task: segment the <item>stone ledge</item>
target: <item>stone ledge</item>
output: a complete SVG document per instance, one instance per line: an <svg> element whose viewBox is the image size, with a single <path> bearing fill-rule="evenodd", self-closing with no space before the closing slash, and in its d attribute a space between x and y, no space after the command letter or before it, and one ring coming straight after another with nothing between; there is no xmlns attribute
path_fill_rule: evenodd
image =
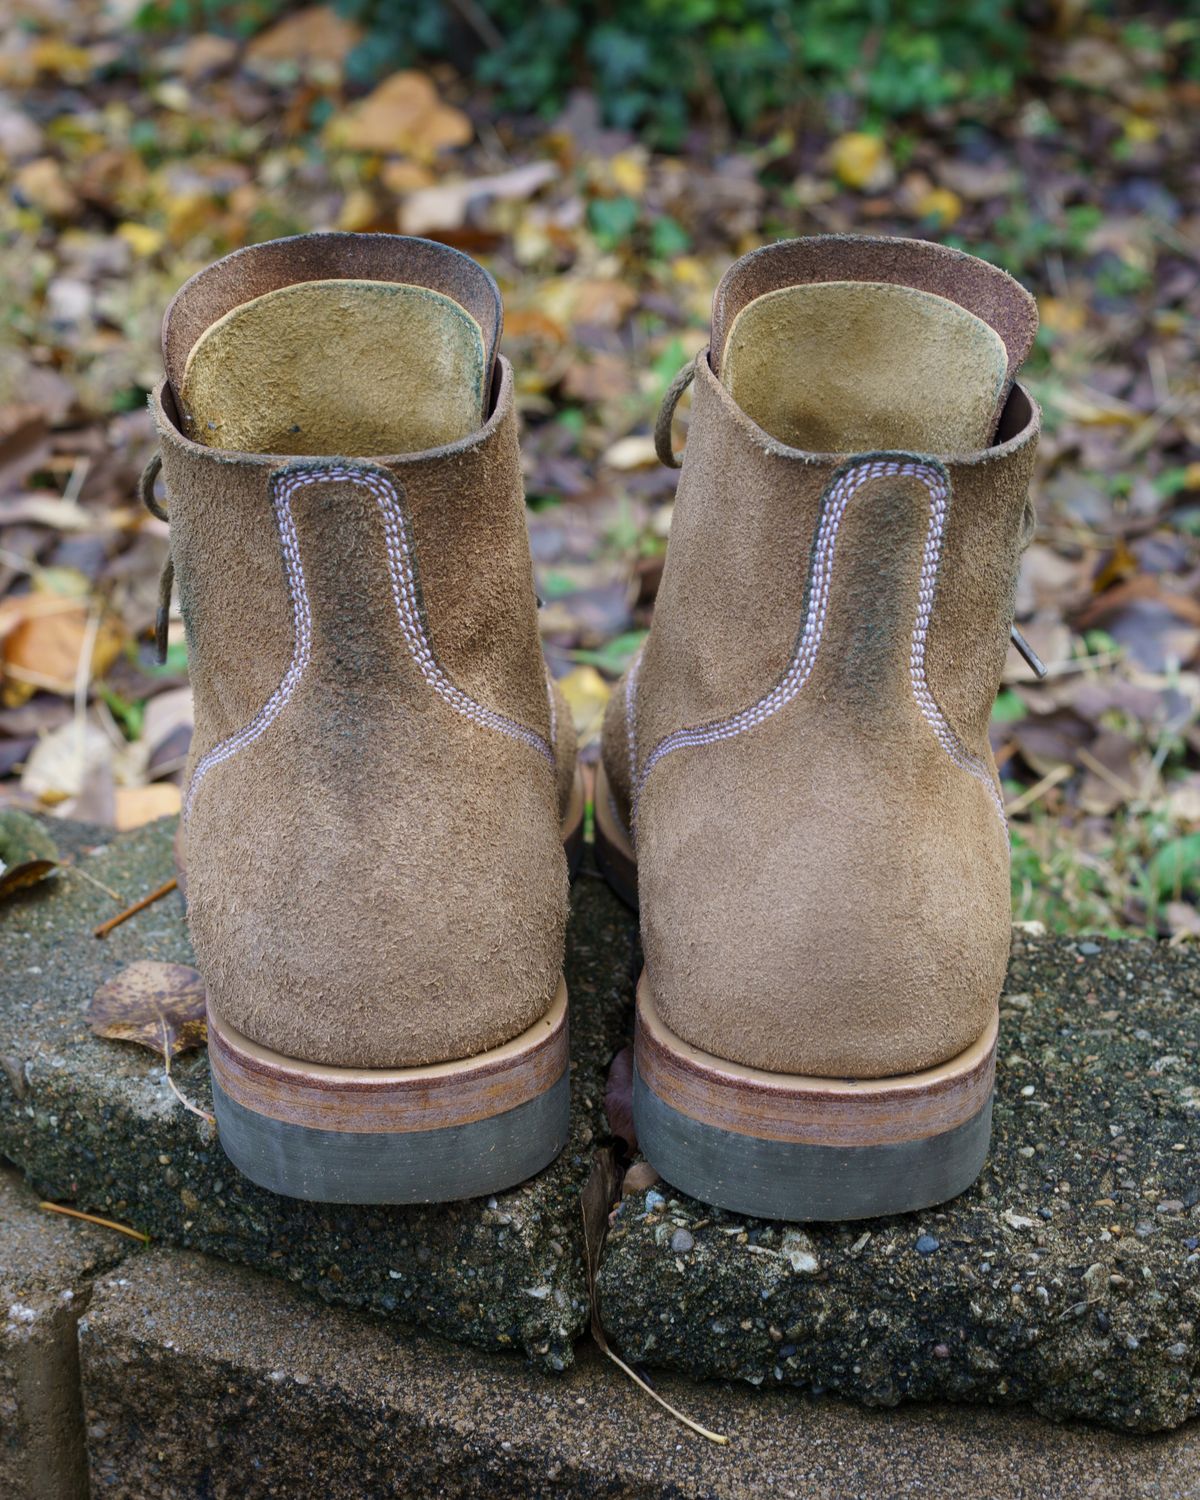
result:
<svg viewBox="0 0 1200 1500"><path fill-rule="evenodd" d="M146 1230L155 1241L198 1249L296 1281L330 1301L362 1306L480 1347L517 1348L554 1370L566 1365L588 1320L578 1194L590 1168L593 1140L604 1129L602 1099L607 1061L620 1042L633 982L636 923L597 880L589 880L571 922L567 977L571 994L572 1126L567 1148L557 1162L530 1182L495 1198L426 1208L333 1208L276 1197L249 1184L231 1167L208 1123L178 1107L154 1055L133 1045L97 1039L88 1029L84 1010L97 987L135 959L192 962L181 904L174 896L157 902L98 942L91 928L119 908L94 880L118 893L123 906L155 888L172 874L170 820L89 849L105 835L73 825L53 826L61 846L74 849L91 882L68 870L0 908L0 1147L44 1193ZM177 1059L172 1072L183 1093L203 1109L212 1108L207 1058L202 1052Z"/></svg>
<svg viewBox="0 0 1200 1500"><path fill-rule="evenodd" d="M796 1229L714 1213L665 1189L621 1204L600 1273L605 1323L628 1357L696 1376L829 1390L882 1406L910 1398L1032 1404L1045 1413L1145 1431L1181 1423L1200 1408L1200 953L1145 944L1021 940L1005 997L994 1152L979 1185L943 1210L856 1225ZM83 1012L95 987L134 958L191 959L178 903L161 901L99 943L89 931L114 905L96 886L69 873L0 910L0 1147L47 1193L147 1229L156 1240L255 1266L322 1295L481 1348L522 1350L549 1370L563 1369L587 1324L578 1195L605 1127L601 1099L608 1060L627 1032L636 959L635 923L594 877L576 883L570 939L574 1115L568 1152L536 1180L494 1200L424 1209L329 1209L273 1197L239 1178L206 1125L179 1108L151 1054L91 1036ZM125 900L145 893L170 872L169 824L121 837L87 855L103 833L65 824L55 834ZM192 1055L174 1069L186 1094L208 1105L207 1059Z"/></svg>
<svg viewBox="0 0 1200 1500"><path fill-rule="evenodd" d="M1049 1423L1024 1413L910 1406L900 1412L868 1411L794 1391L759 1392L665 1377L661 1391L692 1416L731 1437L729 1447L716 1448L679 1426L586 1344L572 1370L551 1380L512 1357L453 1349L423 1336L401 1341L389 1327L364 1315L317 1305L279 1282L195 1256L157 1251L136 1258L98 1287L80 1332L93 1495L119 1500L255 1500L268 1496L376 1497L598 1497L831 1500L901 1496L1057 1500L1069 1493L1180 1500L1200 1494L1200 1430L1147 1439Z"/></svg>
<svg viewBox="0 0 1200 1500"><path fill-rule="evenodd" d="M112 1233L42 1211L11 1169L0 1168L0 1494L12 1500L85 1500L88 1491L76 1337L76 1322L87 1304L92 1278L119 1263L129 1242Z"/></svg>
<svg viewBox="0 0 1200 1500"><path fill-rule="evenodd" d="M1200 1410L1200 951L1140 942L1018 941L1002 1006L993 1145L985 1172L973 1188L940 1210L845 1225L812 1225L805 1231L712 1211L664 1186L623 1201L608 1239L599 1285L604 1322L627 1357L691 1374L831 1390L882 1406L910 1398L1029 1404L1052 1417L1082 1417L1132 1431L1174 1427Z"/></svg>

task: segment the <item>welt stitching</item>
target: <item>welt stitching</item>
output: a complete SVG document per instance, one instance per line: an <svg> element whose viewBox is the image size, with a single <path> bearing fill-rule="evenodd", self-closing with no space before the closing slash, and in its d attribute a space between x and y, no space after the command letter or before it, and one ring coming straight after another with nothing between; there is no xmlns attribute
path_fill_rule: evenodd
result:
<svg viewBox="0 0 1200 1500"><path fill-rule="evenodd" d="M919 606L913 632L910 656L910 676L914 698L939 743L953 762L981 782L987 792L1006 832L1008 827L1002 797L985 762L970 752L950 727L938 705L928 684L925 669L926 644L934 599L949 496L947 482L935 471L927 469L918 476L925 484L930 496L930 522L923 554L918 596Z"/></svg>
<svg viewBox="0 0 1200 1500"><path fill-rule="evenodd" d="M941 746L953 762L984 785L1003 824L1007 828L1001 797L983 760L971 754L952 731L933 698L925 676L925 651L949 498L948 484L940 472L926 463L895 460L873 460L845 470L830 491L815 538L805 624L788 669L775 687L749 708L727 719L673 732L657 744L633 784L632 809L635 827L639 797L653 768L663 758L677 749L710 744L740 735L760 725L792 701L811 676L825 625L838 529L850 500L863 484L875 478L901 475L918 479L925 486L931 503L919 585L918 608L910 651L910 680L916 703ZM627 724L631 720L627 693Z"/></svg>
<svg viewBox="0 0 1200 1500"><path fill-rule="evenodd" d="M273 506L280 535L289 595L293 611L293 654L288 670L273 694L246 725L211 750L198 762L190 782L183 808L183 817L185 824L190 817L196 795L204 779L215 766L226 761L261 736L283 710L299 683L310 659L312 635L312 618L294 522L290 508L292 486L280 486L273 481Z"/></svg>
<svg viewBox="0 0 1200 1500"><path fill-rule="evenodd" d="M554 768L556 759L550 746L536 731L478 703L450 680L436 660L427 637L416 588L414 558L406 517L399 505L396 487L385 475L333 465L272 477L272 502L280 537L293 615L293 652L289 668L273 694L246 725L211 750L196 765L184 803L184 821L189 818L197 791L208 773L260 737L281 713L298 686L311 657L312 614L291 506L295 493L304 486L322 482L348 482L364 486L374 497L383 516L385 547L394 601L405 642L427 683L458 712L483 727L503 733L539 751Z"/></svg>

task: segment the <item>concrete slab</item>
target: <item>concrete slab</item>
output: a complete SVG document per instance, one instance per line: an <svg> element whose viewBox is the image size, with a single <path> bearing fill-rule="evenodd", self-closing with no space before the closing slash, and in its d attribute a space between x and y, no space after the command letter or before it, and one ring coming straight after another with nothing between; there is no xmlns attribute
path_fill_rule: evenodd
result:
<svg viewBox="0 0 1200 1500"><path fill-rule="evenodd" d="M976 1186L940 1210L806 1230L715 1212L663 1185L623 1202L608 1241L599 1283L604 1322L627 1357L691 1374L836 1391L878 1406L910 1399L1029 1404L1054 1417L1080 1417L1135 1431L1173 1427L1200 1411L1200 951L1148 942L1018 940L1002 1007L994 1135L989 1162Z"/></svg>
<svg viewBox="0 0 1200 1500"><path fill-rule="evenodd" d="M0 1494L11 1500L87 1500L87 1478L76 1338L76 1321L87 1306L93 1277L118 1264L132 1243L117 1234L43 1211L12 1169L0 1167Z"/></svg>
<svg viewBox="0 0 1200 1500"><path fill-rule="evenodd" d="M417 1208L346 1208L300 1203L259 1190L234 1171L209 1124L179 1106L154 1055L130 1044L97 1039L86 1025L85 1009L94 991L125 965L139 959L189 963L192 958L180 903L174 895L159 901L99 941L92 927L170 878L172 822L167 820L95 847L96 832L56 827L56 837L79 847L79 866L0 906L0 1152L15 1161L43 1193L136 1226L160 1241L244 1262L301 1284L331 1302L370 1307L401 1322L486 1348L515 1348L554 1370L567 1365L587 1319L578 1194L591 1166L592 1143L604 1129L602 1099L607 1062L620 1041L633 990L635 922L595 877L581 882L570 933L567 977L571 996L572 1124L567 1149L552 1167L511 1192L455 1205ZM172 1072L183 1094L202 1109L212 1108L207 1058L203 1052L178 1058Z"/></svg>
<svg viewBox="0 0 1200 1500"><path fill-rule="evenodd" d="M676 1376L662 1379L662 1393L696 1418L730 1437L729 1447L717 1448L680 1426L588 1345L567 1374L550 1379L514 1358L456 1349L423 1337L400 1341L392 1328L361 1314L318 1306L282 1283L197 1257L156 1251L123 1267L99 1288L80 1331L93 1495L111 1500L258 1500L263 1497L375 1500L384 1497L599 1497L819 1500L916 1496L924 1500L1061 1500L1061 1496L1185 1500L1200 1496L1200 1429L1141 1439L1080 1426L1055 1426L1024 1413L910 1405L899 1412L870 1411L788 1390L756 1393L743 1385L692 1385Z"/></svg>

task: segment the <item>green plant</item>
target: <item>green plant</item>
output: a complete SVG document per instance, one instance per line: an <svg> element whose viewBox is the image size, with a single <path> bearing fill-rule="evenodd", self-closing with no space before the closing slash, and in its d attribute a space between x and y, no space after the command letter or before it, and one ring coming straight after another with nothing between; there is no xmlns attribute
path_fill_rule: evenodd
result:
<svg viewBox="0 0 1200 1500"><path fill-rule="evenodd" d="M719 113L738 127L747 127L771 112L792 113L801 105L836 99L866 119L883 120L964 100L984 102L1005 97L1028 63L1027 34L1013 3L941 0L587 0L530 7L521 0L475 0L471 6L417 0L339 0L339 8L365 26L367 34L352 63L361 78L433 58L447 58L475 79L494 88L501 107L552 114L581 82L596 92L609 123L641 130L659 144L678 143L695 112Z"/></svg>

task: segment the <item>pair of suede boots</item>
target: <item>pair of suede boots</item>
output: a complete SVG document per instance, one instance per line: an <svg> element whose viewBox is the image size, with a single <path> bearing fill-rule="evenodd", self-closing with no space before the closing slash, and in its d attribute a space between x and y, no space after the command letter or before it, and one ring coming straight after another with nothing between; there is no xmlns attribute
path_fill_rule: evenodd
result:
<svg viewBox="0 0 1200 1500"><path fill-rule="evenodd" d="M670 465L673 405L694 382L693 410L653 629L610 702L595 793L596 856L613 886L640 909L646 966L638 988L634 1108L641 1149L671 1185L730 1210L793 1219L846 1219L919 1208L952 1197L978 1175L988 1147L997 1019L1010 933L1007 824L986 730L1008 643L1040 415L1014 378L1036 332L1033 300L1005 274L970 256L927 242L831 236L770 245L737 261L716 290L711 345L680 373L663 407L657 447ZM543 662L524 510L512 370L498 351L502 306L492 277L466 256L433 242L380 235L319 234L250 247L186 283L164 319L165 378L152 396L197 719L185 782L180 847L194 948L208 986L210 1052L220 1140L241 1172L275 1192L327 1201L384 1203L459 1199L511 1186L552 1161L567 1139L569 1058L562 938L585 808L571 716Z"/></svg>

